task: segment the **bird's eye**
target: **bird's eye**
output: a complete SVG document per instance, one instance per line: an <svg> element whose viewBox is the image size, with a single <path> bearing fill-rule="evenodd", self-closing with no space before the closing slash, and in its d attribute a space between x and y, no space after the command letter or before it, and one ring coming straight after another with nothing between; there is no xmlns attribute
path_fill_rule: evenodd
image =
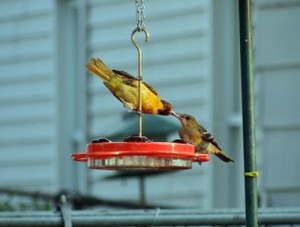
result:
<svg viewBox="0 0 300 227"><path fill-rule="evenodd" d="M186 116L186 120L190 120L190 117L188 116Z"/></svg>

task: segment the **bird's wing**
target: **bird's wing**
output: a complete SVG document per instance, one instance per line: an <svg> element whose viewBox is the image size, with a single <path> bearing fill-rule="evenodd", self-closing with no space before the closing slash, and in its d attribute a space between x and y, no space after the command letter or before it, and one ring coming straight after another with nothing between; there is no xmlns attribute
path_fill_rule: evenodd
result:
<svg viewBox="0 0 300 227"><path fill-rule="evenodd" d="M120 76L125 78L124 83L128 84L129 85L138 87L137 86L136 80L137 82L138 80L138 79L130 74L124 71L114 70L116 69L112 70L116 75ZM150 86L150 85L143 81L143 83L151 92L157 96L158 96L158 94L154 89L154 88Z"/></svg>
<svg viewBox="0 0 300 227"><path fill-rule="evenodd" d="M222 150L213 136L203 127L199 125L198 129L202 136L202 139L206 140L206 141L211 143L221 150Z"/></svg>
<svg viewBox="0 0 300 227"><path fill-rule="evenodd" d="M124 77L130 79L138 80L136 79L138 78L136 78L130 74L124 71L118 70L113 69L112 71L119 76Z"/></svg>

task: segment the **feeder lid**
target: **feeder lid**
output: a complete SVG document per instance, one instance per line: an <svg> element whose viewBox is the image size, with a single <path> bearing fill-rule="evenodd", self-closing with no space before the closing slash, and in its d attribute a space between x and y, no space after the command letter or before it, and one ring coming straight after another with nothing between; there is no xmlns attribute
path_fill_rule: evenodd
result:
<svg viewBox="0 0 300 227"><path fill-rule="evenodd" d="M208 154L195 154L193 145L176 141L171 143L165 142L151 142L145 137L127 137L124 142L112 142L106 139L93 140L91 143L87 144L86 152L80 153L73 153L72 156L73 160L87 162L88 168L95 169L123 170L144 169L166 170L177 169L188 169L192 168L192 162L205 162L209 160Z"/></svg>

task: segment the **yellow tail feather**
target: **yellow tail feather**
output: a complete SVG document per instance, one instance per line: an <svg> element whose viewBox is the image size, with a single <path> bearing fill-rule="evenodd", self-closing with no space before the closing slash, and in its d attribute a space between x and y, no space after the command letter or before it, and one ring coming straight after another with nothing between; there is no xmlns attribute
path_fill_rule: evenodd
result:
<svg viewBox="0 0 300 227"><path fill-rule="evenodd" d="M112 70L108 67L99 59L92 58L86 65L87 69L91 72L102 78L104 81L108 81L112 76L116 76L115 75Z"/></svg>

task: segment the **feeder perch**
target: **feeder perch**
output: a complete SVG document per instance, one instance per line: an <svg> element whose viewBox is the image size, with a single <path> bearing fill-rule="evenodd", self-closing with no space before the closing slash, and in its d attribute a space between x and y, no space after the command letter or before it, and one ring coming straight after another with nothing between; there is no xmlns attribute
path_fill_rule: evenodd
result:
<svg viewBox="0 0 300 227"><path fill-rule="evenodd" d="M75 161L87 162L87 167L91 169L118 170L134 170L132 169L141 170L145 169L160 170L192 169L192 162L205 162L209 160L208 154L195 154L194 150L194 146L183 142L181 140L177 140L170 143L166 142L151 142L145 137L136 137L134 136L125 138L124 142L112 142L106 139L94 140L86 146L86 152L80 153L73 153L71 158Z"/></svg>

